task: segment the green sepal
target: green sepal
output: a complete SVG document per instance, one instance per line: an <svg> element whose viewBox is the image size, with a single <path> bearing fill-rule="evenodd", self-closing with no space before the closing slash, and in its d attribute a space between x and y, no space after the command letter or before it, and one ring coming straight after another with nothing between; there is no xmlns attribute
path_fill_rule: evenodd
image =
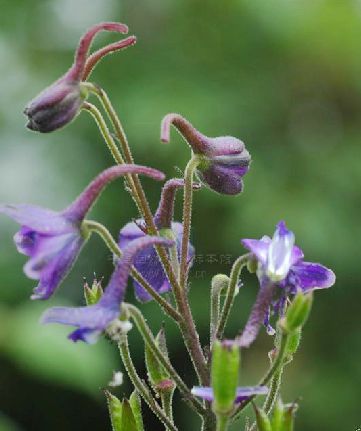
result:
<svg viewBox="0 0 361 431"><path fill-rule="evenodd" d="M122 404L120 400L115 396L108 391L106 389L104 392L106 397L112 428L113 431L122 431Z"/></svg>
<svg viewBox="0 0 361 431"><path fill-rule="evenodd" d="M301 293L298 293L288 308L286 312L286 316L282 319L281 324L284 330L289 333L292 333L305 324L309 315L312 305L313 296L312 293L305 294Z"/></svg>
<svg viewBox="0 0 361 431"><path fill-rule="evenodd" d="M282 403L281 399L278 399L273 410L271 421L271 425L272 431L281 431L282 421L283 421L284 409L283 403Z"/></svg>
<svg viewBox="0 0 361 431"><path fill-rule="evenodd" d="M254 404L253 405L256 416L256 420L258 431L273 431L271 425L271 423L267 415L264 410L258 407Z"/></svg>
<svg viewBox="0 0 361 431"><path fill-rule="evenodd" d="M100 299L103 293L103 290L101 285L101 281L94 279L93 283L91 287L90 288L87 282L84 286L84 295L87 306L96 304Z"/></svg>
<svg viewBox="0 0 361 431"><path fill-rule="evenodd" d="M137 428L137 431L144 431L144 426L142 416L141 404L141 400L137 392L137 391L134 390L129 399L129 402L133 413Z"/></svg>
<svg viewBox="0 0 361 431"><path fill-rule="evenodd" d="M227 344L215 341L213 348L211 374L211 380L214 393L213 409L216 414L223 415L227 415L232 411L234 404L238 382L239 369L240 363L240 354L239 347L235 344Z"/></svg>
<svg viewBox="0 0 361 431"><path fill-rule="evenodd" d="M120 431L139 431L131 406L128 400L123 398L122 407L121 422L121 426Z"/></svg>

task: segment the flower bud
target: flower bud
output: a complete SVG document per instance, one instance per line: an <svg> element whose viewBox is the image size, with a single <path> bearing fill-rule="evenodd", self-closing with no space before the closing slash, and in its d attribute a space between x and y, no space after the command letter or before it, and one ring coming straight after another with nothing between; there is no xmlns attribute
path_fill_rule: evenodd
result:
<svg viewBox="0 0 361 431"><path fill-rule="evenodd" d="M85 300L87 305L92 305L97 303L100 299L103 293L103 290L101 285L101 281L94 279L94 280L91 287L89 287L88 283L85 283L84 288L84 294Z"/></svg>
<svg viewBox="0 0 361 431"><path fill-rule="evenodd" d="M75 55L74 63L68 71L59 79L54 83L45 89L26 106L24 113L28 118L28 122L26 126L31 130L46 133L54 131L70 123L79 113L84 100L87 98L88 92L84 85L82 85L82 81L86 80L90 73L98 62L107 54L116 50L122 49L135 43L135 38L131 37L115 44L112 44L98 51L89 57L88 52L96 34L103 30L108 31L115 31L123 34L128 32L128 27L122 23L105 22L96 25L90 28L83 36L80 40Z"/></svg>
<svg viewBox="0 0 361 431"><path fill-rule="evenodd" d="M184 118L178 114L169 114L164 117L161 127L161 140L164 142L169 142L170 136L170 125L173 124L182 135L190 146L195 154L202 156L202 160L197 169L197 174L200 180L211 189L221 194L234 195L240 193L243 189L243 183L242 178L248 171L251 159L250 155L246 149L244 143L235 137L227 136L212 138L205 136L198 131Z"/></svg>
<svg viewBox="0 0 361 431"><path fill-rule="evenodd" d="M311 309L313 297L312 293L306 294L298 293L291 304L288 308L286 312L286 316L280 322L281 326L286 332L291 333L295 332L299 328L303 326L306 322Z"/></svg>
<svg viewBox="0 0 361 431"><path fill-rule="evenodd" d="M240 360L239 346L234 343L216 341L213 346L211 377L212 386L214 394L213 409L217 415L225 415L232 411L236 397Z"/></svg>

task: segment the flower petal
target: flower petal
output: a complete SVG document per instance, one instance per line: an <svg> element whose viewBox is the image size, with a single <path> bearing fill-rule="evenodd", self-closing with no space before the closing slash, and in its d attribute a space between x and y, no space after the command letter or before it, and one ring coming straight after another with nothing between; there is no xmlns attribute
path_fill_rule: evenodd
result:
<svg viewBox="0 0 361 431"><path fill-rule="evenodd" d="M79 254L84 243L84 239L82 237L73 235L66 235L66 242L63 243L63 247L59 247L49 260L48 256L44 253L33 258L25 265L24 270L29 277L32 278L40 279L39 285L35 288L31 299L45 299L49 298L65 277L71 269ZM59 238L54 236L53 243Z"/></svg>
<svg viewBox="0 0 361 431"><path fill-rule="evenodd" d="M214 398L213 388L209 387L193 387L191 391L192 394L196 396L200 397L203 399L211 402Z"/></svg>
<svg viewBox="0 0 361 431"><path fill-rule="evenodd" d="M69 220L58 212L32 205L22 204L16 205L0 205L0 212L10 217L20 224L40 233L49 234L69 233L78 228Z"/></svg>
<svg viewBox="0 0 361 431"><path fill-rule="evenodd" d="M252 239L242 239L241 242L243 246L256 256L257 260L262 264L265 265L267 260L267 256L268 250L271 240L269 237L265 236L260 240Z"/></svg>
<svg viewBox="0 0 361 431"><path fill-rule="evenodd" d="M239 403L254 395L264 395L268 393L268 388L265 386L257 386L253 387L241 387L237 388L236 403Z"/></svg>
<svg viewBox="0 0 361 431"><path fill-rule="evenodd" d="M300 262L292 266L287 282L293 289L295 293L299 288L306 292L311 290L318 289L328 288L332 286L335 282L335 275L333 271L326 267L322 265L317 263L305 262Z"/></svg>

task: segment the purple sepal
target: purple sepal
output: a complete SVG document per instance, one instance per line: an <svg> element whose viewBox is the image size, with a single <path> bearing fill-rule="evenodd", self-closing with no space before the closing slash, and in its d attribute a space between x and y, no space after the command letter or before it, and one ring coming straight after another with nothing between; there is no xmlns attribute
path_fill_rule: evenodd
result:
<svg viewBox="0 0 361 431"><path fill-rule="evenodd" d="M169 247L173 245L173 242L159 237L144 236L133 241L123 250L123 256L119 260L106 289L99 302L93 305L82 307L54 307L46 310L41 319L42 323L58 323L66 325L74 326L78 328L70 334L69 338L74 341L80 340L90 343L94 343L98 337L120 314L120 309L125 293L129 273L133 264L134 259L139 252L148 247L157 244Z"/></svg>
<svg viewBox="0 0 361 431"><path fill-rule="evenodd" d="M236 394L235 404L238 404L244 401L250 397L256 395L264 395L268 393L268 388L265 386L257 386L253 387L238 387ZM193 387L191 391L192 394L201 398L207 401L212 402L214 398L213 388L209 387Z"/></svg>
<svg viewBox="0 0 361 431"><path fill-rule="evenodd" d="M157 293L164 293L170 290L171 286L167 278L154 247L148 247L141 251L136 257L134 261L134 266L143 277L152 287ZM140 219L133 222L131 222L125 225L121 230L119 236L119 246L122 250L134 241L135 239L144 237L145 233L139 228L145 222ZM174 221L171 226L176 239L178 254L180 257L181 239L182 241L183 228L182 224ZM134 280L133 283L137 299L142 302L150 301L152 298L148 292L146 292L142 286ZM189 267L192 263L195 252L194 247L189 243L188 260Z"/></svg>

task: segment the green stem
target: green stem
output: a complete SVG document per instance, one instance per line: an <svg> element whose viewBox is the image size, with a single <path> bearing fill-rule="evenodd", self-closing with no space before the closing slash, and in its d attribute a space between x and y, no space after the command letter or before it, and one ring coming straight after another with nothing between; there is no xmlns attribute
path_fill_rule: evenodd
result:
<svg viewBox="0 0 361 431"><path fill-rule="evenodd" d="M202 405L191 393L189 389L177 372L173 367L170 362L165 356L157 345L153 335L143 315L138 308L131 304L122 304L127 310L137 326L138 330L156 358L157 358L166 371L169 373L170 377L175 383L184 398L200 415L204 414L205 410Z"/></svg>
<svg viewBox="0 0 361 431"><path fill-rule="evenodd" d="M281 382L283 371L283 367L281 367L274 375L271 382L270 390L267 396L263 406L263 410L268 414L270 413L278 396L281 384Z"/></svg>
<svg viewBox="0 0 361 431"><path fill-rule="evenodd" d="M220 311L220 298L221 294L228 286L230 281L229 277L224 274L217 274L212 278L211 287L211 299L210 322L210 343L212 347L214 341L217 328L218 327Z"/></svg>
<svg viewBox="0 0 361 431"><path fill-rule="evenodd" d="M229 421L229 417L224 415L218 415L217 418L217 426L216 430L219 431L226 431L228 428Z"/></svg>
<svg viewBox="0 0 361 431"><path fill-rule="evenodd" d="M218 326L215 334L215 338L220 339L223 337L224 330L234 301L237 286L240 274L244 266L246 265L249 258L249 253L239 257L233 264L230 276L230 280L227 292Z"/></svg>
<svg viewBox="0 0 361 431"><path fill-rule="evenodd" d="M265 375L258 384L258 386L263 386L268 384L276 373L278 373L282 367L285 357L287 351L287 347L289 338L289 334L285 333L282 333L278 350L277 355L266 374ZM240 412L244 410L244 409L255 397L255 395L248 398L248 400L243 403L237 408L232 417L233 420L236 420L239 416Z"/></svg>
<svg viewBox="0 0 361 431"><path fill-rule="evenodd" d="M179 322L182 320L182 316L160 295L154 290L151 286L133 266L130 274L158 303L168 315L176 321ZM122 252L118 245L109 231L105 226L95 221L87 220L82 223L90 232L94 232L98 234L103 240L109 249L113 254L119 258L122 256Z"/></svg>
<svg viewBox="0 0 361 431"><path fill-rule="evenodd" d="M178 431L178 429L173 423L167 416L166 412L162 409L153 397L150 390L146 384L142 380L138 375L132 360L131 357L128 345L128 340L126 335L123 335L123 340L119 344L119 348L123 363L132 382L135 388L142 397L149 407L153 412L166 427L171 431Z"/></svg>
<svg viewBox="0 0 361 431"><path fill-rule="evenodd" d="M194 172L201 161L200 156L194 155L187 164L184 175L184 191L183 214L183 233L181 246L180 267L180 272L179 283L182 289L184 290L186 286L188 271L188 252L190 236L191 224L192 207L193 189L193 180Z"/></svg>
<svg viewBox="0 0 361 431"><path fill-rule="evenodd" d="M108 147L114 159L117 164L125 164L123 157L112 137L107 126L103 117L98 108L94 105L88 102L84 102L82 108L91 114L95 121ZM132 176L133 175L127 174L126 179L132 192L131 194L137 205L138 209L140 209L140 205L137 193Z"/></svg>

